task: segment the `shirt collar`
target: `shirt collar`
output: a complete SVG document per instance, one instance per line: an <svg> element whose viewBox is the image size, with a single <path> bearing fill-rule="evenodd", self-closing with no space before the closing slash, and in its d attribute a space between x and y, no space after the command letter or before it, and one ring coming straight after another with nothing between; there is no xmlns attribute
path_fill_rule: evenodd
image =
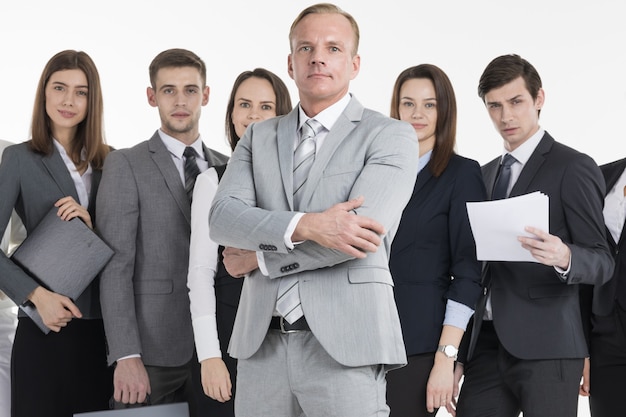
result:
<svg viewBox="0 0 626 417"><path fill-rule="evenodd" d="M183 159L183 155L184 151L188 145L186 145L182 142L175 138L165 133L163 130L159 129L159 134L161 139L165 146L171 154L180 159ZM197 154L197 158L203 159L204 161L205 157L202 144L202 139L200 134L197 139L189 146L193 147Z"/></svg>
<svg viewBox="0 0 626 417"><path fill-rule="evenodd" d="M330 131L351 100L351 95L347 92L340 100L323 110L312 118L316 119L326 130ZM298 129L300 129L305 122L311 118L306 115L300 104L299 105L299 122Z"/></svg>
<svg viewBox="0 0 626 417"><path fill-rule="evenodd" d="M431 158L433 149L432 151L432 149L426 153L420 157L419 156L418 167L418 173L428 164Z"/></svg>
<svg viewBox="0 0 626 417"><path fill-rule="evenodd" d="M503 156L507 153L509 153L514 156L517 161L523 165L529 160L532 154L544 135L545 131L540 127L537 132L512 152L504 151Z"/></svg>

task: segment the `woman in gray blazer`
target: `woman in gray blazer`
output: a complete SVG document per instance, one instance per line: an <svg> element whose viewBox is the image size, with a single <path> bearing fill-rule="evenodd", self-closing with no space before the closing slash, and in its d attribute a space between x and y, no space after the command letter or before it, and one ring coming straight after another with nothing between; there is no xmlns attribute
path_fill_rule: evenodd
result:
<svg viewBox="0 0 626 417"><path fill-rule="evenodd" d="M103 163L109 149L104 140L102 96L98 72L91 58L84 52L66 50L54 55L45 66L37 88L31 127L32 138L26 142L8 147L4 152L0 166L0 234L2 234L14 208L29 234L53 207L57 208L57 215L65 221L78 218L92 228L95 223L95 199ZM97 283L92 283L76 301L50 291L40 285L9 258L0 253L0 289L18 305L33 304L51 332L46 334L26 315L20 311L12 356L12 417L72 417L74 413L108 408L112 385L111 374L106 362L106 346L100 310Z"/></svg>

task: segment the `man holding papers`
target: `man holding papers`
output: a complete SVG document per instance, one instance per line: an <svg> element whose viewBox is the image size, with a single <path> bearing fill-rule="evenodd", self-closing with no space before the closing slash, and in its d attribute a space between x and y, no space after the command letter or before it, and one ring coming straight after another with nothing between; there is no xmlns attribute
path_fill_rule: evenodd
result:
<svg viewBox="0 0 626 417"><path fill-rule="evenodd" d="M504 140L503 154L483 167L483 176L490 200L515 197L539 191L549 198L549 231L527 225L518 236L510 236L532 255L531 261L490 261L485 263L483 274L484 292L476 307L472 332L467 334L457 370L458 378L465 371L465 378L456 411L458 417L517 416L522 412L525 417L567 417L576 415L579 388L584 358L588 355L579 306L578 283L601 284L611 278L613 263L606 241L602 210L605 184L600 170L591 158L557 142L539 126L539 115L545 99L540 77L532 65L517 55L505 55L495 59L487 66L480 79L478 91L485 104L493 124Z"/></svg>

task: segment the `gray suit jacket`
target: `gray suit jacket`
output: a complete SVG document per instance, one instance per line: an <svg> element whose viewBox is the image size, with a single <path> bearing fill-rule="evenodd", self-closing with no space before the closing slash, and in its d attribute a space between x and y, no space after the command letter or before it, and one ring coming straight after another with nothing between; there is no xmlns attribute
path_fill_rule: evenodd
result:
<svg viewBox="0 0 626 417"><path fill-rule="evenodd" d="M28 146L28 141L7 147L3 153L0 169L0 235L3 234L14 209L24 224L27 234L32 231L60 198L71 195L78 202L78 195L70 174L57 149L53 146L53 153L48 156L31 151ZM0 257L0 288L18 305L24 303L29 295L39 284L1 252ZM97 280L75 301L85 318L99 318L100 314L97 292ZM100 170L93 170L89 209L93 221L95 217L95 201L101 174Z"/></svg>
<svg viewBox="0 0 626 417"><path fill-rule="evenodd" d="M186 284L189 254L190 224L190 203L178 172L167 149L157 131L150 139L131 148L114 151L107 157L97 203L99 214L97 225L103 239L114 249L115 254L101 275L101 303L109 351L109 363L131 354L141 354L144 364L156 366L179 366L191 360L194 346L189 306L188 290ZM227 163L227 157L205 147L205 154L210 166Z"/></svg>
<svg viewBox="0 0 626 417"><path fill-rule="evenodd" d="M354 97L348 106L328 134L311 170L302 200L303 212L321 212L338 203L363 195L366 202L357 212L381 222L387 231L383 243L376 253L371 253L364 259L353 259L344 254L307 241L288 251L284 242L284 234L293 216L292 187L293 150L298 124L298 107L285 116L257 123L250 127L238 145L219 186L210 215L211 238L225 245L262 252L270 276L263 276L257 269L245 281L229 349L231 356L247 359L258 350L266 334L274 309L280 277L298 274L302 307L312 331L328 353L337 361L347 366L386 364L391 367L406 364L406 356L393 291L393 283L388 267L389 249L404 207L410 197L417 174L418 150L415 133L409 125L364 108Z"/></svg>

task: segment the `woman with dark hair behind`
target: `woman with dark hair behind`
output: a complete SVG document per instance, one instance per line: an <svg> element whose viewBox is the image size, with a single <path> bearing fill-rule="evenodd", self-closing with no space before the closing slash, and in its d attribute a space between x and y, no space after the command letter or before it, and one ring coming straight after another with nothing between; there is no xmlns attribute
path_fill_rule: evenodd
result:
<svg viewBox="0 0 626 417"><path fill-rule="evenodd" d="M390 268L394 282L394 293L399 313L408 359L408 366L387 373L387 400L391 410L391 416L433 416L453 395L453 375L456 352L480 292L480 264L476 258L475 245L466 210L466 201L484 201L486 194L479 163L455 154L456 118L456 99L450 80L440 68L428 63L405 69L397 78L393 91L390 116L410 123L415 129L419 144L419 171L413 194L405 209L391 249Z"/></svg>
<svg viewBox="0 0 626 417"><path fill-rule="evenodd" d="M32 137L29 141L8 147L5 151L0 166L0 235L4 230L14 208L29 234L53 207L57 207L57 215L66 222L77 217L92 229L95 222L95 200L104 160L109 151L103 133L103 101L98 71L91 58L85 52L66 50L55 54L47 63L41 75L36 93L31 128ZM74 413L106 409L112 392L112 376L106 362L106 346L99 302L97 278L76 301L41 286L9 258L0 253L0 287L18 306L27 303L34 305L51 332L46 334L26 315L20 311L12 355L12 417L72 417Z"/></svg>
<svg viewBox="0 0 626 417"><path fill-rule="evenodd" d="M192 218L189 271L188 275L193 329L200 368L200 377L206 400L202 401L199 408L202 415L234 416L234 401L229 401L235 395L236 360L226 354L232 330L244 279L236 279L227 273L223 263L223 248L209 239L208 215L219 181L227 166L219 166L208 169L197 177L192 202ZM280 78L266 69L258 68L240 74L235 80L227 106L225 128L230 147L234 150L249 124L288 113L292 108L288 89ZM256 256L254 252L240 251L242 262L248 262L256 267Z"/></svg>

